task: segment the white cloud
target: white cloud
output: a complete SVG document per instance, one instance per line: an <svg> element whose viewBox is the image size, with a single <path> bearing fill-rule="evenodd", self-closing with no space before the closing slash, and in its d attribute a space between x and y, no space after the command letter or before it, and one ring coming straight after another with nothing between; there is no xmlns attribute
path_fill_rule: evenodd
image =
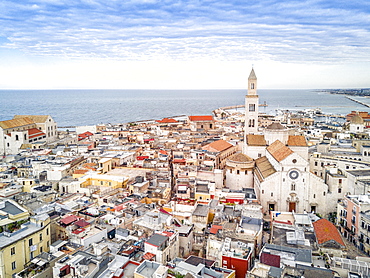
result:
<svg viewBox="0 0 370 278"><path fill-rule="evenodd" d="M357 1L356 5L345 1L277 1L269 0L241 2L237 1L170 1L142 0L120 1L84 0L78 1L56 0L8 1L0 2L0 49L10 49L26 54L33 62L36 57L61 60L71 61L65 65L88 64L89 60L103 62L118 61L122 65L137 61L152 63L159 63L163 66L156 72L162 72L157 83L161 83L165 76L170 74L164 66L172 66L177 63L179 69L185 64L209 65L253 62L257 64L284 64L296 69L303 65L310 69L313 65L327 70L370 61L370 47L367 42L370 38L370 19L368 3ZM189 72L180 71L181 75L192 77L193 67L185 67ZM203 83L209 85L210 81L206 75ZM79 82L70 76L68 78L76 84ZM118 81L111 80L112 84L121 85ZM127 84L137 84L126 79ZM215 76L221 72L215 69ZM133 74L127 73L132 78L136 78ZM199 66L206 71L207 67ZM33 84L37 81L28 80Z"/></svg>

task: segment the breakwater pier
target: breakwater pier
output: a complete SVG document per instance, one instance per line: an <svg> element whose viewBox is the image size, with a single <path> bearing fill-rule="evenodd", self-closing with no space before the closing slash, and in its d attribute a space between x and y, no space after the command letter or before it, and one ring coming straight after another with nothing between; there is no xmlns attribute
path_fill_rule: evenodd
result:
<svg viewBox="0 0 370 278"><path fill-rule="evenodd" d="M370 108L370 105L361 101L355 99L348 96L346 96L346 98L352 101L362 105L366 107Z"/></svg>

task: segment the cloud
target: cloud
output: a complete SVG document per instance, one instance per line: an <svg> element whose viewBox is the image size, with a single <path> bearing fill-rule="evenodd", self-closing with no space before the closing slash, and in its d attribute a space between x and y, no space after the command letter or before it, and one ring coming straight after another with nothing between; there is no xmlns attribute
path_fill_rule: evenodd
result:
<svg viewBox="0 0 370 278"><path fill-rule="evenodd" d="M25 3L14 1L6 1L1 4L0 23L3 27L1 33L9 42L2 43L2 47L15 49L38 56L54 56L70 58L111 58L123 60L188 60L207 59L230 60L248 59L316 63L341 63L348 60L370 60L370 50L368 45L370 20L368 5L364 1L360 7L343 1L339 5L324 3L317 1L247 1L157 1L153 0L109 1L86 0L82 1L50 0L35 0Z"/></svg>

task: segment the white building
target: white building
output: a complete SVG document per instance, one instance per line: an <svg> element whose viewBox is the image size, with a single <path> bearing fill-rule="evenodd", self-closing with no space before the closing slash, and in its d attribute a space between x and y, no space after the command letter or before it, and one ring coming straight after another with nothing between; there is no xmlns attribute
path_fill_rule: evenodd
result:
<svg viewBox="0 0 370 278"><path fill-rule="evenodd" d="M0 121L0 154L4 155L13 154L17 154L22 147L26 148L27 147L36 148L37 145L41 143L45 143L53 141L57 138L57 128L55 123L51 116L22 116L16 115L13 120Z"/></svg>

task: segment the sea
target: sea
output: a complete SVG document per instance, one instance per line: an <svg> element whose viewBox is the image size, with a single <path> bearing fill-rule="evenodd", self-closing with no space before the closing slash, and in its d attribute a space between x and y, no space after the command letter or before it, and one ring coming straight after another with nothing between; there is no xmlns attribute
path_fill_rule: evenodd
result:
<svg viewBox="0 0 370 278"><path fill-rule="evenodd" d="M51 115L57 123L59 127L93 125L102 123L107 124L125 123L152 119L157 120L167 117L199 115L210 115L212 111L220 107L243 105L245 100L246 90L236 90L231 90L0 90L0 121L12 119L14 115ZM347 99L345 95L333 94L318 90L284 90L260 89L258 92L260 104L266 103L267 106L259 108L261 112L273 115L280 109L299 110L319 108L325 113L345 115L355 110L370 112L370 108ZM353 97L364 102L370 103L370 99Z"/></svg>

